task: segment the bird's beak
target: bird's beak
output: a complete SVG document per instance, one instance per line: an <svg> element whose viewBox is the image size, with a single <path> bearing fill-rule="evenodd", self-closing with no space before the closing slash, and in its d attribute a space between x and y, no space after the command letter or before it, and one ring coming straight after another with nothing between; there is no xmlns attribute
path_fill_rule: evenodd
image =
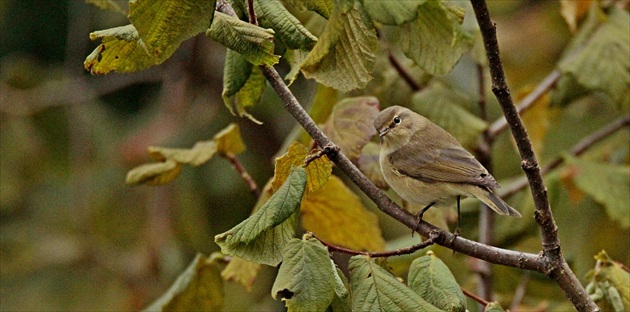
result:
<svg viewBox="0 0 630 312"><path fill-rule="evenodd" d="M389 127L386 127L382 128L379 132L379 137L383 137L389 132L390 128Z"/></svg>

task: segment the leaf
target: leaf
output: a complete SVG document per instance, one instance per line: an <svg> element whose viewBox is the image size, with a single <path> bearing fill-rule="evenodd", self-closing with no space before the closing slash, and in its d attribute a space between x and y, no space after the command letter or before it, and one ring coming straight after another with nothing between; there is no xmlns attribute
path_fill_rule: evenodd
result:
<svg viewBox="0 0 630 312"><path fill-rule="evenodd" d="M223 285L219 271L218 262L218 258L213 256L208 258L198 253L195 258L189 266L179 276L168 291L143 311L211 311L220 310L223 305Z"/></svg>
<svg viewBox="0 0 630 312"><path fill-rule="evenodd" d="M612 260L604 250L594 257L597 260L595 269L589 274L592 278L586 289L589 294L598 306L602 308L602 311L626 311L630 310L630 272L623 268L619 263Z"/></svg>
<svg viewBox="0 0 630 312"><path fill-rule="evenodd" d="M382 23L386 25L400 25L405 22L410 21L416 18L418 7L427 1L425 0L411 0L401 1L379 0L372 0L368 1L364 1L365 10L374 21Z"/></svg>
<svg viewBox="0 0 630 312"><path fill-rule="evenodd" d="M302 10L306 10L313 11L317 13L323 17L327 19L331 16L335 6L333 0L287 0L287 2L298 9Z"/></svg>
<svg viewBox="0 0 630 312"><path fill-rule="evenodd" d="M220 43L226 47L240 53L246 60L255 65L264 65L271 66L279 62L279 56L274 54L273 34L273 30L264 28L239 20L238 18L227 15L220 12L216 12L212 25L205 34L215 41Z"/></svg>
<svg viewBox="0 0 630 312"><path fill-rule="evenodd" d="M245 151L245 146L240 135L240 131L238 125L234 123L229 124L229 125L214 136L213 140L217 145L217 151L222 154L226 154L230 153L235 155L240 154Z"/></svg>
<svg viewBox="0 0 630 312"><path fill-rule="evenodd" d="M126 183L133 185L145 184L155 186L165 184L175 179L181 173L181 165L176 162L171 160L168 160L164 162L145 164L139 166L129 171L126 178Z"/></svg>
<svg viewBox="0 0 630 312"><path fill-rule="evenodd" d="M87 57L84 63L84 67L93 75L100 74L106 74L112 71L123 73L139 71L161 63L166 59L152 58L147 52L144 42L141 40L137 31L133 25L127 25L119 27L93 32L89 35L91 40L102 39L102 43Z"/></svg>
<svg viewBox="0 0 630 312"><path fill-rule="evenodd" d="M252 75L253 65L244 59L242 55L230 49L227 49L225 61L222 96L224 103L230 112L235 115L243 116L238 114L239 111L246 112L244 108L238 100L232 101L232 97L236 95L246 84ZM250 116L248 114L244 116Z"/></svg>
<svg viewBox="0 0 630 312"><path fill-rule="evenodd" d="M438 84L434 84L429 87L425 88L420 92L415 94L412 99L412 109L448 131L465 147L475 146L478 138L485 129L487 125L484 121L464 108L470 101L468 98L456 91Z"/></svg>
<svg viewBox="0 0 630 312"><path fill-rule="evenodd" d="M484 309L484 312L503 312L505 311L498 302L489 302Z"/></svg>
<svg viewBox="0 0 630 312"><path fill-rule="evenodd" d="M598 202L604 205L606 211L610 218L618 222L622 228L626 229L630 228L630 218L629 199L628 194L630 194L630 167L592 162L569 156L565 156L565 160L569 166L567 170L572 170L575 175L573 180L577 186L585 193L591 196Z"/></svg>
<svg viewBox="0 0 630 312"><path fill-rule="evenodd" d="M472 45L472 35L466 32L461 26L461 19L450 10L442 6L442 2L434 1L428 1L419 7L416 19L405 23L400 26L400 39L401 48L405 55L413 60L423 69L428 73L435 75L443 75L449 73L460 58L462 54L470 49Z"/></svg>
<svg viewBox="0 0 630 312"><path fill-rule="evenodd" d="M430 250L425 256L420 257L413 261L409 269L408 283L410 288L431 304L442 310L452 312L462 312L467 310L466 299L459 285L448 267Z"/></svg>
<svg viewBox="0 0 630 312"><path fill-rule="evenodd" d="M208 161L217 151L217 145L214 141L211 140L207 141L197 141L191 149L169 148L152 146L148 148L149 155L154 159L158 161L162 161L169 160L177 162L179 164L189 164L193 166L198 166Z"/></svg>
<svg viewBox="0 0 630 312"><path fill-rule="evenodd" d="M372 79L371 73L374 67L374 53L377 47L377 38L369 17L365 14L360 1L355 1L351 9L344 11L339 7L334 10L323 33L316 44L302 64L302 71L306 78L312 78L320 83L344 92L363 87Z"/></svg>
<svg viewBox="0 0 630 312"><path fill-rule="evenodd" d="M334 268L331 264L327 248L316 239L306 235L301 239L292 239L284 249L282 263L272 289L272 297L276 299L281 297L289 311L324 311L331 304L335 291L335 285Z"/></svg>
<svg viewBox="0 0 630 312"><path fill-rule="evenodd" d="M334 143L338 145L343 153L352 160L356 160L360 156L363 146L369 142L376 133L373 122L379 112L379 101L374 97L357 97L355 98L347 98L338 103L334 106L331 114L322 129Z"/></svg>
<svg viewBox="0 0 630 312"><path fill-rule="evenodd" d="M567 23L571 31L575 32L577 28L577 21L587 13L589 8L592 4L592 0L575 1L573 0L560 0L561 8L560 10L561 14Z"/></svg>
<svg viewBox="0 0 630 312"><path fill-rule="evenodd" d="M333 266L335 275L335 293L330 308L335 312L352 312L352 299L348 290L349 286L348 281L343 272L337 267L332 259L330 259L331 266Z"/></svg>
<svg viewBox="0 0 630 312"><path fill-rule="evenodd" d="M287 179L280 189L254 214L228 231L215 236L215 241L221 248L222 253L236 256L259 263L275 266L282 261L281 251L295 233L298 209L306 186L306 172L304 168L298 167Z"/></svg>
<svg viewBox="0 0 630 312"><path fill-rule="evenodd" d="M121 8L120 1L112 0L85 0L86 2L94 5L102 9L110 10L126 15L126 9L122 7Z"/></svg>
<svg viewBox="0 0 630 312"><path fill-rule="evenodd" d="M427 302L380 266L376 264L374 260L362 255L358 255L352 257L349 261L350 276L353 293L353 310L358 311L437 311L439 309Z"/></svg>
<svg viewBox="0 0 630 312"><path fill-rule="evenodd" d="M208 29L212 22L215 10L215 1L206 0L202 1L192 0L129 0L129 19L137 30L145 45L149 56L161 59L166 59L177 49L182 42Z"/></svg>
<svg viewBox="0 0 630 312"><path fill-rule="evenodd" d="M276 163L274 171L274 178L272 182L272 188L275 190L279 189L285 182L286 177L290 174L294 167L299 167L303 165L305 159L309 154L308 148L297 142L293 142L284 155L276 159ZM307 181L305 194L309 194L319 189L328 182L328 180L332 172L332 162L324 154L323 156L309 163L309 164L306 168L306 177Z"/></svg>
<svg viewBox="0 0 630 312"><path fill-rule="evenodd" d="M370 142L365 145L357 162L357 166L364 174L369 179L378 187L382 189L388 189L389 186L385 180L381 170L379 159L380 157L380 146L378 143Z"/></svg>
<svg viewBox="0 0 630 312"><path fill-rule="evenodd" d="M252 286L258 274L260 268L260 264L237 257L232 257L228 264L221 273L221 277L226 281L231 281L239 283L244 286L247 291L251 291Z"/></svg>
<svg viewBox="0 0 630 312"><path fill-rule="evenodd" d="M575 37L571 45L572 49L560 63L559 68L562 73L573 76L578 84L592 91L601 91L609 95L618 106L626 108L630 107L630 58L626 57L630 54L630 39L627 35L630 31L630 15L627 11L612 7L608 16L602 16L601 10L596 6L592 6L588 20Z"/></svg>
<svg viewBox="0 0 630 312"><path fill-rule="evenodd" d="M301 24L299 20L290 13L282 4L279 0L254 0L254 6L260 25L264 27L273 29L276 33L276 37L282 41L289 49L297 49L310 50L317 41L317 37L312 34Z"/></svg>
<svg viewBox="0 0 630 312"><path fill-rule="evenodd" d="M301 212L302 224L305 229L314 233L323 240L333 244L344 246L351 249L372 251L383 250L385 246L385 242L382 236L376 215L366 209L357 195L352 192L337 176L331 176L329 181L323 187L306 198L302 201Z"/></svg>

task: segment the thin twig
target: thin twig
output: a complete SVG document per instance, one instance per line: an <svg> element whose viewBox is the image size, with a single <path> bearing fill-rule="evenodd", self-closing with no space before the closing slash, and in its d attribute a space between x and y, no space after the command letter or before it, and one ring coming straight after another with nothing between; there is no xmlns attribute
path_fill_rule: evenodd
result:
<svg viewBox="0 0 630 312"><path fill-rule="evenodd" d="M589 148L623 128L630 126L630 115L625 115L615 120L604 127L584 138L567 152L568 155L579 156L588 150ZM502 197L508 197L513 195L527 186L528 184L526 177L521 177L521 178L501 189L497 193ZM560 156L541 168L541 174L545 175L558 167L564 163L565 157Z"/></svg>
<svg viewBox="0 0 630 312"><path fill-rule="evenodd" d="M260 191L256 183L246 170L240 161L236 157L233 153L226 153L223 157L227 158L235 169L240 175L249 187L251 192L258 198L260 197Z"/></svg>
<svg viewBox="0 0 630 312"><path fill-rule="evenodd" d="M417 83L414 79L398 61L390 50L388 53L388 56L390 64L394 67L400 76L410 87L414 92L420 91L422 88L419 83Z"/></svg>
<svg viewBox="0 0 630 312"><path fill-rule="evenodd" d="M531 92L517 104L517 110L519 114L523 113L527 110L542 96L552 88L553 88L560 78L561 74L558 70L554 70L542 80L540 84ZM502 116L490 125L487 130L489 137L493 140L502 132L507 129L508 125L505 116Z"/></svg>
<svg viewBox="0 0 630 312"><path fill-rule="evenodd" d="M425 248L434 244L436 238L440 235L436 232L430 234L428 239L418 244L409 247L393 250L392 251L374 252L359 251L339 246L326 242L313 234L314 233L308 233L318 240L330 250L352 255L365 255L373 258L382 257L398 256L403 255L411 254L421 249Z"/></svg>
<svg viewBox="0 0 630 312"><path fill-rule="evenodd" d="M304 166L308 166L311 162L325 155L329 155L340 152L339 151L339 147L334 145L328 145L314 153L307 156L304 161Z"/></svg>
<svg viewBox="0 0 630 312"><path fill-rule="evenodd" d="M464 294L465 295L477 302L485 307L486 306L487 306L490 302L478 296L463 288L461 288L461 289Z"/></svg>
<svg viewBox="0 0 630 312"><path fill-rule="evenodd" d="M542 247L543 247L542 256L547 269L543 272L554 279L578 311L600 311L597 307L566 262L562 254L557 232L558 230L550 206L546 187L529 137L512 99L506 80L500 56L495 25L491 19L485 0L471 0L477 21L480 27L492 79L492 89L504 113L507 122L515 139L522 160L521 165L527 176L536 209L535 218L541 231Z"/></svg>

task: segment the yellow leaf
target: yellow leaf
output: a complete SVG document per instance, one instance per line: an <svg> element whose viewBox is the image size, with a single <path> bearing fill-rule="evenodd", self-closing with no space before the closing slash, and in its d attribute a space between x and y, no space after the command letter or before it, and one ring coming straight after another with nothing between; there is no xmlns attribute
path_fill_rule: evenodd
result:
<svg viewBox="0 0 630 312"><path fill-rule="evenodd" d="M158 161L171 160L181 164L189 164L193 166L198 166L208 161L217 151L217 144L213 141L199 141L190 149L169 148L152 146L148 148L149 155L154 159Z"/></svg>
<svg viewBox="0 0 630 312"><path fill-rule="evenodd" d="M276 159L276 164L274 172L274 178L272 182L272 187L274 191L280 188L291 172L292 167L302 166L306 157L309 155L309 151L307 147L297 142L292 143L287 152L282 156ZM324 154L323 156L309 163L310 164L306 167L307 179L306 190L305 194L307 195L319 189L327 183L332 171L332 162Z"/></svg>
<svg viewBox="0 0 630 312"><path fill-rule="evenodd" d="M589 10L592 0L582 0L578 1L574 0L560 0L561 8L560 10L561 14L567 23L571 31L575 32L577 28L577 21L585 15Z"/></svg>
<svg viewBox="0 0 630 312"><path fill-rule="evenodd" d="M175 179L181 173L181 165L171 159L164 162L144 164L137 167L128 172L126 179L126 183L133 185L145 184L155 186L165 184Z"/></svg>
<svg viewBox="0 0 630 312"><path fill-rule="evenodd" d="M302 224L305 229L312 232L324 241L334 244L357 250L375 251L384 249L385 242L382 236L376 215L366 209L363 205L359 197L355 194L336 176L331 176L327 184L309 196L303 199L301 209Z"/></svg>
<svg viewBox="0 0 630 312"><path fill-rule="evenodd" d="M240 135L238 124L232 123L225 128L214 136L214 140L217 144L217 151L222 154L232 153L233 154L239 154L245 151L245 146Z"/></svg>
<svg viewBox="0 0 630 312"><path fill-rule="evenodd" d="M251 291L252 286L256 278L261 265L257 263L237 257L233 257L229 263L221 273L221 277L226 281L231 281L239 283L245 287L247 291Z"/></svg>
<svg viewBox="0 0 630 312"><path fill-rule="evenodd" d="M584 195L583 191L575 184L574 180L575 176L579 173L579 169L575 165L571 165L566 167L565 171L561 174L560 181L562 185L568 193L569 199L571 203L576 204L580 202L583 199Z"/></svg>
<svg viewBox="0 0 630 312"><path fill-rule="evenodd" d="M534 102L530 108L524 112L521 116L530 138L536 155L542 155L544 139L549 127L550 112L549 110L550 98L549 94L545 94ZM519 90L515 98L520 101L523 98L533 90L530 86Z"/></svg>

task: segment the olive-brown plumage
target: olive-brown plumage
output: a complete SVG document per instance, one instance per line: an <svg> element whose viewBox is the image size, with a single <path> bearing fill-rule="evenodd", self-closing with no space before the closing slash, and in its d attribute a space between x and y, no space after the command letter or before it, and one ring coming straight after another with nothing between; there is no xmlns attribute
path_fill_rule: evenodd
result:
<svg viewBox="0 0 630 312"><path fill-rule="evenodd" d="M450 206L459 202L459 197L476 197L499 214L521 217L520 213L508 205L491 191L500 186L483 166L467 151L459 143L451 134L422 116L404 107L392 106L382 111L374 121L374 125L381 139L380 166L386 181L404 200L424 206L422 213L431 206L438 207Z"/></svg>

